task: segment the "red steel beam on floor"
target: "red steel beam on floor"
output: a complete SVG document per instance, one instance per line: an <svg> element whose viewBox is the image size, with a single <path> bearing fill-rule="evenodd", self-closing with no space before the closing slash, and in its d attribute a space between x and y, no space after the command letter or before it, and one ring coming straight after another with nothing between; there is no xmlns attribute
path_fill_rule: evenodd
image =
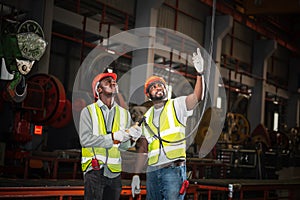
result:
<svg viewBox="0 0 300 200"><path fill-rule="evenodd" d="M0 199L3 198L11 198L32 197L52 197L57 196L55 197L74 196L82 196L84 195L84 191L83 186L51 186L47 187L0 187Z"/></svg>
<svg viewBox="0 0 300 200"><path fill-rule="evenodd" d="M44 187L38 186L40 187L0 187L0 199L3 198L20 198L41 197L58 197L63 200L63 197L67 197L84 196L84 186L50 186ZM132 198L131 186L122 186L121 196L128 196L130 200L134 198ZM136 195L137 199L141 199L141 197L146 195L146 188L145 186L141 186L141 190L140 194Z"/></svg>

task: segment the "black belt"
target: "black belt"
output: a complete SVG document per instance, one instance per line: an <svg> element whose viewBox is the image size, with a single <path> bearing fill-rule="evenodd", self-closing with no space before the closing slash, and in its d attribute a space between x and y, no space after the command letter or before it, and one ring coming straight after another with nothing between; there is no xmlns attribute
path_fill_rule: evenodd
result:
<svg viewBox="0 0 300 200"><path fill-rule="evenodd" d="M176 160L176 161L160 165L156 166L159 168L167 168L172 167L185 166L185 160Z"/></svg>

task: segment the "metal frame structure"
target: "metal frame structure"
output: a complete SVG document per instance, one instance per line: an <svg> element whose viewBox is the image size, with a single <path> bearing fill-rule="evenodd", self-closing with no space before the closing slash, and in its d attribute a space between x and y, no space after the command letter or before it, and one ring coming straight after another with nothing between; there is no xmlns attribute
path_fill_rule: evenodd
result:
<svg viewBox="0 0 300 200"><path fill-rule="evenodd" d="M237 199L241 200L250 199L261 199L265 200L270 199L282 199L297 200L295 193L299 188L300 184L300 179L294 180L272 180L238 179L194 179L190 181L191 183L187 192L189 194L193 194L193 199L196 200L198 199L199 192L203 191L207 191L207 199L211 200L213 196L213 193L220 192L227 194L227 199L230 200ZM276 197L270 196L271 192L278 192L283 190L288 192L285 195L281 194ZM262 192L263 196L259 197L258 192Z"/></svg>
<svg viewBox="0 0 300 200"><path fill-rule="evenodd" d="M224 195L228 195L227 199L230 200L237 199L241 200L250 199L261 199L265 200L270 199L285 199L294 200L297 198L294 192L300 187L300 180L252 180L220 179L192 179L187 191L187 195L193 195L193 199L195 200L199 199L199 195L207 195L207 199L209 200L213 199L213 194L218 193ZM65 197L72 200L72 197L79 197L84 195L84 186L51 186L45 187L39 186L37 187L0 187L0 198L22 198L45 197L57 197L61 200ZM133 200L131 188L128 184L122 187L121 196ZM142 199L142 197L146 195L146 186L142 185L140 194L136 195L136 199ZM281 194L276 197L270 196L271 192L277 191L283 191L283 190L287 191L284 196ZM262 192L262 196L258 197L258 192ZM246 196L250 193L254 193L254 196Z"/></svg>

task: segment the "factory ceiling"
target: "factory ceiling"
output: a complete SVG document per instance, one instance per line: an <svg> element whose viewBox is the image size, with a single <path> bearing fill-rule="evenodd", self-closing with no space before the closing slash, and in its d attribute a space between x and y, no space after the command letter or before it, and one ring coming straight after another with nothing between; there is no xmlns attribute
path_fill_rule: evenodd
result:
<svg viewBox="0 0 300 200"><path fill-rule="evenodd" d="M241 23L244 23L251 28L261 33L265 38L274 39L280 44L300 56L300 0L289 0L288 2L280 0L216 0L216 9L219 14L227 14L233 16L235 20ZM99 1L83 0L79 1L67 0L63 1L55 0L55 6L78 13L96 20L103 24L108 23L120 27L121 30L134 28L134 9L136 5L136 0L127 1L133 9L127 12L121 11L104 3L105 1L97 0ZM212 7L213 3L213 0L200 0L198 1ZM180 0L177 0L178 4L180 10Z"/></svg>
<svg viewBox="0 0 300 200"><path fill-rule="evenodd" d="M233 16L234 20L245 24L260 33L267 38L276 40L280 44L300 56L300 0L294 0L285 1L279 0L215 0L216 6L217 14L227 14ZM119 28L121 30L131 29L134 28L134 12L136 4L136 0L130 0L126 1L131 10L126 11L118 9L100 0L54 0L54 7L61 8L87 17L99 22L99 29L101 29L101 25L109 24ZM33 0L22 1L18 0L0 0L0 12L2 18L15 19L20 19L25 18L27 13L31 8L33 3L40 2ZM212 7L214 0L198 0L198 1ZM54 25L52 29L62 30L67 31L59 25ZM95 40L100 38L91 35L89 40ZM68 33L76 34L76 31L70 29ZM180 0L178 0L178 5L180 10ZM77 30L78 37L81 34ZM173 1L165 1L169 3Z"/></svg>

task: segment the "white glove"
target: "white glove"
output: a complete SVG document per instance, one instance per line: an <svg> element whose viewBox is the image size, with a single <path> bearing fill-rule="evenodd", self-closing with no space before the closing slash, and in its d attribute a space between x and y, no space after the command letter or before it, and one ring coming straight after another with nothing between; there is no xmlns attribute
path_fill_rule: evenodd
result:
<svg viewBox="0 0 300 200"><path fill-rule="evenodd" d="M127 130L128 134L132 137L132 139L136 141L141 135L142 134L142 130L141 127L140 127L136 125L135 125L131 127Z"/></svg>
<svg viewBox="0 0 300 200"><path fill-rule="evenodd" d="M121 142L124 142L130 139L130 135L123 130L121 130L114 132L113 135L114 140L117 140Z"/></svg>
<svg viewBox="0 0 300 200"><path fill-rule="evenodd" d="M139 194L140 192L140 180L139 175L134 175L132 179L131 185L132 191L132 196L135 197L135 194Z"/></svg>
<svg viewBox="0 0 300 200"><path fill-rule="evenodd" d="M195 68L198 73L203 74L204 72L204 61L199 48L197 48L197 53L194 52L193 55L192 60Z"/></svg>

